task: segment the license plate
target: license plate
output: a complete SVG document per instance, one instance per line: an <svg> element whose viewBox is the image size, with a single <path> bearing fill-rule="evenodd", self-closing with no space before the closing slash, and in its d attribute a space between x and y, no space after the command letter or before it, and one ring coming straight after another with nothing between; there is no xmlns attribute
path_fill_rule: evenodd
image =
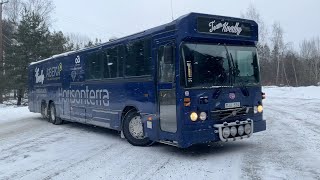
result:
<svg viewBox="0 0 320 180"><path fill-rule="evenodd" d="M225 103L225 108L233 108L240 107L240 102L235 102L231 103Z"/></svg>

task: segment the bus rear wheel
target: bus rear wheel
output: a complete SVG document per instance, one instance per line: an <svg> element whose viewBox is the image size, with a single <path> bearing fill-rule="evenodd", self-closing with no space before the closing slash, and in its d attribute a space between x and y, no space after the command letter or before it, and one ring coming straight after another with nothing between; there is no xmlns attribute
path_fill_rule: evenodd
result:
<svg viewBox="0 0 320 180"><path fill-rule="evenodd" d="M143 127L143 125L140 114L134 111L130 112L125 116L123 123L123 133L125 137L129 143L135 146L147 146L152 144L152 142L149 138L144 136Z"/></svg>
<svg viewBox="0 0 320 180"><path fill-rule="evenodd" d="M50 111L49 116L50 122L53 122L51 123L57 125L62 124L62 120L58 117L56 115L56 109L54 103L50 103Z"/></svg>

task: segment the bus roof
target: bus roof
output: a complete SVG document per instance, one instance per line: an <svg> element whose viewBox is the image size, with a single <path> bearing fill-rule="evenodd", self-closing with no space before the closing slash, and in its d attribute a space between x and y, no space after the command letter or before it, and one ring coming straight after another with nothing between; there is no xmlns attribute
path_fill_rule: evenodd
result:
<svg viewBox="0 0 320 180"><path fill-rule="evenodd" d="M191 12L191 13L181 16L175 20L166 24L161 25L153 28L124 37L110 41L97 45L90 47L84 48L74 51L65 52L60 54L57 54L45 59L38 61L29 63L32 65L44 62L49 60L67 56L74 54L79 53L86 51L91 50L102 48L102 47L120 43L121 42L136 39L140 37L144 37L144 36L153 34L153 33L165 30L175 30L177 25L182 21L189 18L190 17L201 16L217 18L224 19L237 20L244 21L253 25L253 26L257 26L257 22L250 20L231 17L222 16L205 14Z"/></svg>

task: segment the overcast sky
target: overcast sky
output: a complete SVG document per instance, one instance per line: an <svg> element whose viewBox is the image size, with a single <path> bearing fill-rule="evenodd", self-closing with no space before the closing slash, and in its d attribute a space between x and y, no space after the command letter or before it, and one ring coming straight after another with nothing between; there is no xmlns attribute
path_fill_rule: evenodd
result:
<svg viewBox="0 0 320 180"><path fill-rule="evenodd" d="M111 36L120 37L128 35L150 28L172 21L171 4L171 0L85 0L53 0L56 7L54 17L53 29L58 30L86 35L92 39L96 38L100 38L104 41L108 40ZM299 47L299 43L302 39L320 36L320 25L319 21L320 17L320 0L224 0L172 0L174 19L190 12L196 12L229 16L240 17L241 12L245 12L251 3L256 7L266 24L270 26L269 31L271 33L271 26L274 21L279 21L285 32L284 37L286 41L293 42L295 47Z"/></svg>

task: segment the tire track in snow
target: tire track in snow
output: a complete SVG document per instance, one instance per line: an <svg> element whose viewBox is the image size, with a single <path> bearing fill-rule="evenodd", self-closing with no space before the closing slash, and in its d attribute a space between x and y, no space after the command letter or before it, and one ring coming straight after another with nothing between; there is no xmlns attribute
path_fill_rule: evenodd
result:
<svg viewBox="0 0 320 180"><path fill-rule="evenodd" d="M294 116L284 111L272 106L267 108L265 115L267 118L267 131L263 134L254 136L257 140L256 147L248 152L244 162L248 166L244 170L244 176L250 179L261 179L261 177L266 177L280 179L297 179L305 177L309 177L318 178L320 172L316 164L320 164L320 160L311 156L312 152L307 153L311 145L315 151L318 148L314 146L315 141L309 141L302 137L303 134L298 130L296 126L291 126L289 123ZM289 115L293 116L289 119L284 117ZM304 163L304 161L310 161L310 163Z"/></svg>
<svg viewBox="0 0 320 180"><path fill-rule="evenodd" d="M85 163L89 161L95 157L102 154L102 153L111 148L114 147L114 144L111 144L101 149L99 148L98 148L91 150L95 152L95 153L89 156L85 157L85 158L70 164L70 165L62 167L59 165L57 165L55 166L60 168L56 168L54 169L59 169L57 170L44 178L44 180L48 180L53 178L61 174L66 172L72 168L76 167L77 166Z"/></svg>

